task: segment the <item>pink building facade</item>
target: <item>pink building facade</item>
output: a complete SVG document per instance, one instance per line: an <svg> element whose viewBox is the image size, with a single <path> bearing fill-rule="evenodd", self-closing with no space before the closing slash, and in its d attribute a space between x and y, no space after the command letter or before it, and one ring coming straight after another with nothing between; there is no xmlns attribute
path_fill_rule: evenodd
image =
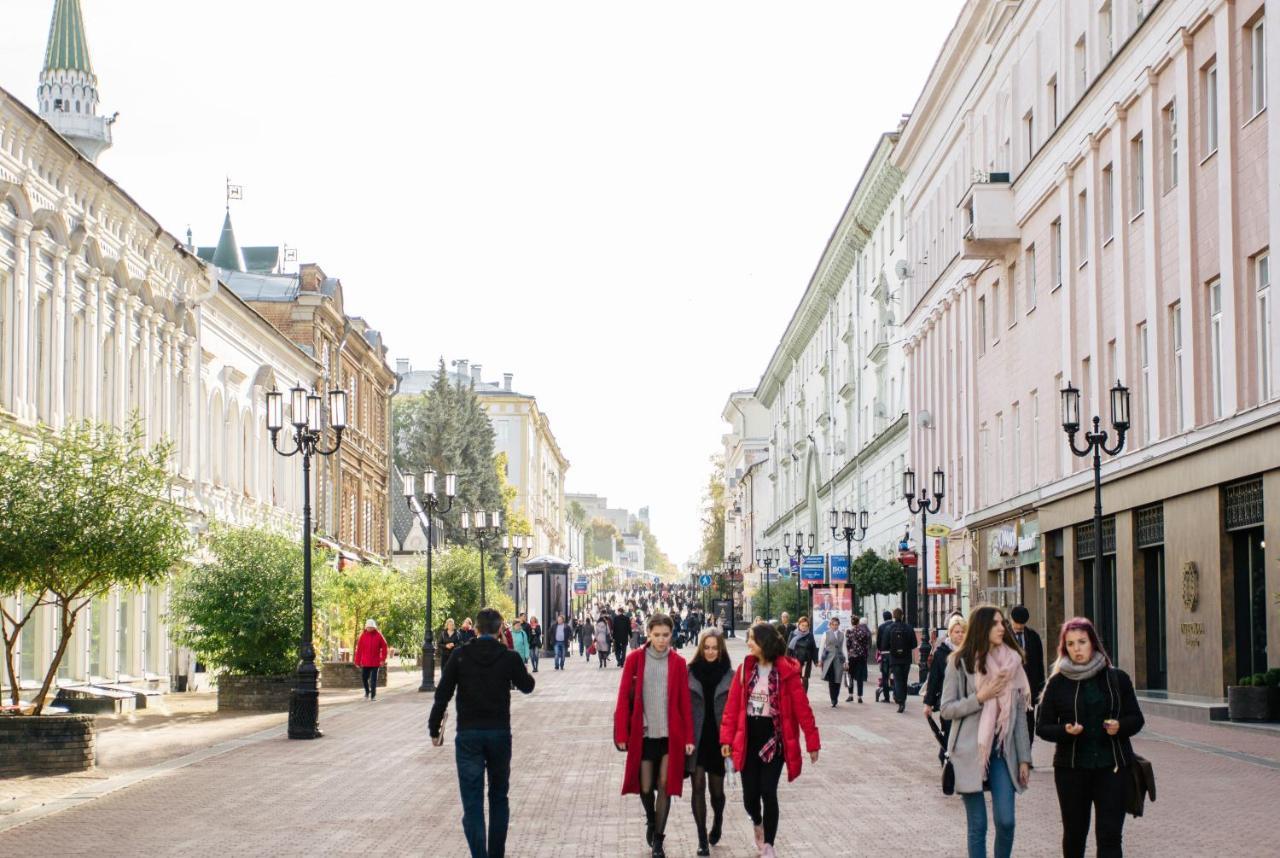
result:
<svg viewBox="0 0 1280 858"><path fill-rule="evenodd" d="M1280 663L1280 330L1270 272L1280 170L1267 143L1280 116L1266 102L1277 90L1277 52L1263 0L1090 0L1065 2L974 0L965 6L900 137L893 159L904 175L900 235L908 250L903 293L911 419L910 462L920 474L941 466L949 478L943 516L952 521L950 579L961 583L969 602L1026 603L1037 626L1051 635L1066 616L1099 614L1114 656L1149 692L1217 699L1240 677ZM1121 455L1103 460L1103 567L1094 575L1092 462L1069 453L1058 392L1069 382L1081 390L1084 420L1096 415L1110 428L1109 390L1119 379L1131 390L1131 423Z"/></svg>

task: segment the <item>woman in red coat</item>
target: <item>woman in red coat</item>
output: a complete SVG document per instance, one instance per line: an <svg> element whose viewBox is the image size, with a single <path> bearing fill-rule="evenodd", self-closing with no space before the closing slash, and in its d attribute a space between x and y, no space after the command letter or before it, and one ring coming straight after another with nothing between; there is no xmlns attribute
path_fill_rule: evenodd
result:
<svg viewBox="0 0 1280 858"><path fill-rule="evenodd" d="M748 634L749 655L735 673L723 715L720 737L722 754L733 759L734 766L741 774L744 803L754 826L756 844L762 858L776 858L774 846L779 816L777 791L784 761L790 782L800 775L802 764L800 733L802 729L811 760L817 762L820 746L819 735L810 705L804 690L798 663L785 655L786 645L773 625L761 622L753 625Z"/></svg>
<svg viewBox="0 0 1280 858"><path fill-rule="evenodd" d="M375 700L377 690L379 669L385 664L388 654L388 644L379 631L375 620L368 619L357 643L353 655L353 661L356 666L361 668L363 685L366 699Z"/></svg>
<svg viewBox="0 0 1280 858"><path fill-rule="evenodd" d="M671 796L681 796L686 755L694 751L688 671L685 661L670 649L673 621L665 614L655 613L647 621L647 644L632 651L625 659L614 717L614 739L616 748L627 753L622 794L639 793L646 816L646 838L652 850L652 858L664 858L663 840Z"/></svg>

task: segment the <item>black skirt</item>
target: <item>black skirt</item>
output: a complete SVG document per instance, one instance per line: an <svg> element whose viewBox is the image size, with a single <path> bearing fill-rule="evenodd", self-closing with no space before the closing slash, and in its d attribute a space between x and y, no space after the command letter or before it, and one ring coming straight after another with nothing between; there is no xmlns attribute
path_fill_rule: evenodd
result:
<svg viewBox="0 0 1280 858"><path fill-rule="evenodd" d="M642 754L641 759L655 762L660 761L662 757L668 755L669 749L669 741L667 737L653 738L645 737L642 743Z"/></svg>
<svg viewBox="0 0 1280 858"><path fill-rule="evenodd" d="M724 759L720 752L719 731L713 719L709 718L704 721L702 735L699 740L696 755L696 766L703 768L709 774L723 776L725 772Z"/></svg>

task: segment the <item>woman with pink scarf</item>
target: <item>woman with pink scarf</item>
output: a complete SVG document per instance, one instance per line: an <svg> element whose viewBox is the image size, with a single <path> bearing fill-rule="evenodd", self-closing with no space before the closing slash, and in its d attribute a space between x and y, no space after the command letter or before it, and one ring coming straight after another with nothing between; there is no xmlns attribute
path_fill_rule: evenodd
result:
<svg viewBox="0 0 1280 858"><path fill-rule="evenodd" d="M995 830L995 858L1011 857L1015 825L1015 795L1023 791L1029 782L1032 755L1026 713L1031 705L1031 688L1023 667L1023 655L1015 639L1007 633L1004 615L994 606L981 606L972 611L963 644L952 656L944 681L939 714L952 722L948 754L954 770L956 792L961 795L966 808L969 858L987 858L987 811L984 792L989 790Z"/></svg>

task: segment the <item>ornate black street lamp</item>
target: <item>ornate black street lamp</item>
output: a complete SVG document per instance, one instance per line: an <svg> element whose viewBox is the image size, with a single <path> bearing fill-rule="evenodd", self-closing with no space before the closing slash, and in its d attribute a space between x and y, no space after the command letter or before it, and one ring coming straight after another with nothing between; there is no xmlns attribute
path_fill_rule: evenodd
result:
<svg viewBox="0 0 1280 858"><path fill-rule="evenodd" d="M487 606L485 570L485 554L494 545L501 534L501 512L494 511L487 514L481 510L470 514L463 512L461 516L461 526L464 531L474 538L480 551L480 597L481 607Z"/></svg>
<svg viewBox="0 0 1280 858"><path fill-rule="evenodd" d="M426 619L422 655L423 678L419 688L420 692L434 691L435 650L433 641L432 618L433 607L432 594L432 562L434 542L434 520L437 515L447 513L451 510L456 492L456 475L451 473L445 474L445 488L444 495L448 505L441 507L442 500L436 491L436 472L427 470L423 476L426 508L415 496L415 475L403 474L403 491L407 504L417 517L426 534L427 540L427 570Z"/></svg>
<svg viewBox="0 0 1280 858"><path fill-rule="evenodd" d="M741 574L741 553L740 549L729 554L725 560L725 568L728 579L730 600L730 618L728 636L735 637L736 625L736 596L737 582Z"/></svg>
<svg viewBox="0 0 1280 858"><path fill-rule="evenodd" d="M779 563L780 553L777 548L756 549L756 564L764 566L761 575L762 585L765 595L765 605L764 620L768 620L770 616L769 603L770 599L769 586L769 574L771 569Z"/></svg>
<svg viewBox="0 0 1280 858"><path fill-rule="evenodd" d="M851 601L857 613L861 614L858 596L853 579L852 569L851 546L853 542L861 542L865 539L868 527L869 513L865 509L857 513L849 510L839 511L833 508L829 512L829 519L832 536L834 541L844 541L846 545L846 572L851 593Z"/></svg>
<svg viewBox="0 0 1280 858"><path fill-rule="evenodd" d="M266 419L273 449L283 456L301 455L303 468L303 526L302 541L304 578L303 585L304 616L296 679L290 702L287 736L292 739L314 739L323 735L318 726L318 677L313 640L312 565L312 535L310 475L312 456L332 456L340 448L346 423L346 392L339 389L328 391L328 422L334 431L334 446L326 449L321 446L324 433L321 396L300 386L290 389L290 419L293 430L294 449L286 451L278 446L278 436L284 425L283 393L273 388L266 396Z"/></svg>
<svg viewBox="0 0 1280 858"><path fill-rule="evenodd" d="M928 514L940 511L945 492L945 475L941 468L935 469L932 476L932 502L928 487L921 486L917 495L915 472L909 467L903 473L903 494L911 514L921 516L921 549L918 566L920 579L919 593L912 588L913 597L919 601L914 610L909 611L909 623L914 627L919 626L919 612L921 608L927 609L928 556L926 531Z"/></svg>
<svg viewBox="0 0 1280 858"><path fill-rule="evenodd" d="M529 535L517 535L507 534L503 540L503 546L510 559L514 598L515 614L519 616L520 595L519 570L519 560L529 556L533 547L533 537Z"/></svg>
<svg viewBox="0 0 1280 858"><path fill-rule="evenodd" d="M791 548L791 533L784 533L783 537L784 545L788 550L788 558L796 560L797 617L803 612L802 572L803 568L803 560L806 555L805 546L805 534L798 530L795 534L795 547L793 552ZM811 533L808 537L807 552L811 554L815 547L815 535Z"/></svg>
<svg viewBox="0 0 1280 858"><path fill-rule="evenodd" d="M1067 435L1069 448L1078 457L1093 456L1094 500L1093 534L1094 538L1094 560L1092 572L1092 618L1098 626L1103 642L1112 647L1112 619L1109 611L1102 612L1101 578L1104 559L1102 524L1101 453L1114 457L1122 451L1130 421L1130 391L1118 380L1110 391L1111 423L1116 435L1115 446L1108 446L1108 431L1101 429L1101 418L1095 414L1092 419L1093 430L1084 432L1084 447L1076 447L1076 436L1080 429L1080 391L1069 382L1061 392L1064 431Z"/></svg>

